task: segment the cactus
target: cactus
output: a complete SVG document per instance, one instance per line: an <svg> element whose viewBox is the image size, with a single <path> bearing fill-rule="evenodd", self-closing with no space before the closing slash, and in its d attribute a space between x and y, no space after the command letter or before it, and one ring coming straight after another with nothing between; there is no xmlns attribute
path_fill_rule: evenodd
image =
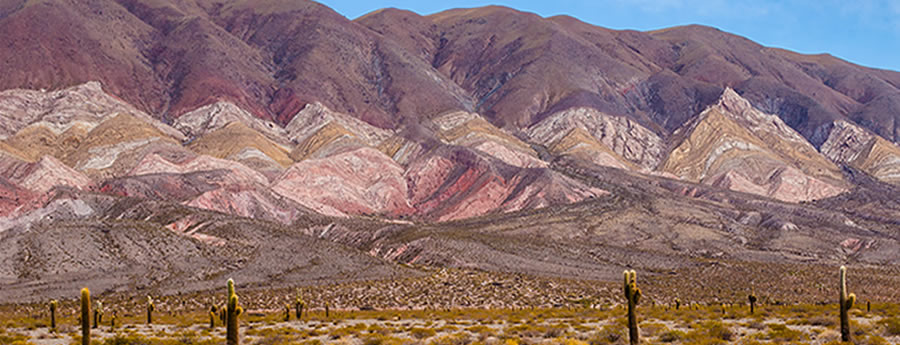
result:
<svg viewBox="0 0 900 345"><path fill-rule="evenodd" d="M116 328L117 320L117 312L115 311L113 311L113 313L110 319L110 329L113 330Z"/></svg>
<svg viewBox="0 0 900 345"><path fill-rule="evenodd" d="M240 345L239 332L239 316L243 313L243 309L239 306L238 297L235 293L233 280L229 279L227 282L228 298L228 302L226 307L226 325L227 323L226 335L227 345Z"/></svg>
<svg viewBox="0 0 900 345"><path fill-rule="evenodd" d="M90 345L91 330L90 325L91 310L90 296L90 292L88 288L83 288L81 291L81 312L82 334L82 345Z"/></svg>
<svg viewBox="0 0 900 345"><path fill-rule="evenodd" d="M50 303L50 329L55 332L56 328L56 313L58 309L58 301L53 299Z"/></svg>
<svg viewBox="0 0 900 345"><path fill-rule="evenodd" d="M675 299L674 301L675 305L675 310L679 310L681 303L680 299L676 298Z"/></svg>
<svg viewBox="0 0 900 345"><path fill-rule="evenodd" d="M295 304L296 319L299 320L297 321L302 320L302 315L305 304L301 297L297 297Z"/></svg>
<svg viewBox="0 0 900 345"><path fill-rule="evenodd" d="M152 324L152 314L155 309L154 304L152 297L148 295L147 298L147 324L150 325Z"/></svg>
<svg viewBox="0 0 900 345"><path fill-rule="evenodd" d="M758 300L754 293L751 292L751 293L748 297L749 302L750 306L750 313L751 315L754 314L755 308L755 304L757 301Z"/></svg>
<svg viewBox="0 0 900 345"><path fill-rule="evenodd" d="M94 319L94 320L93 328L98 328L102 321L103 306L102 302L98 301L97 302L93 313Z"/></svg>
<svg viewBox="0 0 900 345"><path fill-rule="evenodd" d="M325 314L326 318L330 318L329 317L330 312L329 305L326 301L324 308L325 306Z"/></svg>
<svg viewBox="0 0 900 345"><path fill-rule="evenodd" d="M285 305L284 314L284 321L289 323L291 315L290 305L288 304Z"/></svg>
<svg viewBox="0 0 900 345"><path fill-rule="evenodd" d="M217 314L218 308L214 305L210 307L209 315L210 317L210 329L214 329L215 327L215 321Z"/></svg>
<svg viewBox="0 0 900 345"><path fill-rule="evenodd" d="M866 305L867 313L870 313L871 311L871 302L869 301L867 301Z"/></svg>
<svg viewBox="0 0 900 345"><path fill-rule="evenodd" d="M855 294L851 293L848 295L846 285L846 266L840 266L840 298L839 302L840 306L840 317L841 337L843 342L850 342L851 340L848 312L855 302L856 298Z"/></svg>
<svg viewBox="0 0 900 345"><path fill-rule="evenodd" d="M633 270L624 270L624 293L627 301L628 311L629 345L635 345L639 343L639 335L637 318L636 313L636 307L641 296L641 290L636 285L636 272Z"/></svg>

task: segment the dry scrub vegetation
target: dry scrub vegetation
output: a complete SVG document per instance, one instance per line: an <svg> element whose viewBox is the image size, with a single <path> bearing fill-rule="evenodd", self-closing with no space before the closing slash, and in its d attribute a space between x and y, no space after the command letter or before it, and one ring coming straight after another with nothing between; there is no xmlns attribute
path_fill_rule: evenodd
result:
<svg viewBox="0 0 900 345"><path fill-rule="evenodd" d="M242 344L348 344L371 345L412 344L458 345L479 344L627 344L627 332L622 305L597 308L409 310L334 310L326 317L323 310L312 310L301 320L284 321L283 311L250 310L241 325ZM694 305L682 305L677 311L667 305L639 306L642 343L651 344L840 344L837 328L837 305L767 305L758 307L757 312L750 316L747 305ZM107 345L136 344L157 345L180 344L224 344L225 329L219 324L213 329L209 328L208 316L199 312L163 315L152 325L146 325L140 315L120 317L116 329L105 323L95 330L93 343ZM74 344L80 340L76 319L70 315L62 318L56 332L50 332L44 319L4 314L0 328L0 344ZM900 341L900 304L872 304L871 311L852 309L854 344L894 344Z"/></svg>
<svg viewBox="0 0 900 345"><path fill-rule="evenodd" d="M238 294L246 311L241 318L241 344L257 345L280 344L427 345L510 344L628 344L626 313L620 285L609 283L555 279L462 270L436 270L424 277L403 279L390 282L360 282L293 289L239 289ZM686 273L715 276L715 268L698 271L651 275L640 284L646 293L637 309L643 344L840 344L837 303L826 297L837 288L834 273L820 291L801 292L796 299L785 298L781 292L767 294L768 284L749 283L759 297L755 313L750 313L747 298L735 277L728 285L714 285L711 277L702 288L713 291L701 294L687 291L697 286L673 283L673 278ZM208 293L156 296L153 325L146 325L145 296L99 295L104 304L105 321L92 332L92 344L111 345L225 344L225 328L218 318L211 329L208 308L224 299L214 291ZM80 343L80 329L75 300L60 300L56 331L50 330L48 305L5 305L0 308L0 344L68 345ZM857 283L860 300L850 312L854 344L900 344L900 305L878 302ZM301 296L305 302L304 316L298 321L292 302ZM877 280L878 272L859 270L858 281ZM813 280L819 273L812 265L800 275ZM744 276L743 282L754 281L762 277ZM285 306L291 311L289 321L285 321ZM719 288L728 294L714 295ZM109 323L115 314L115 327Z"/></svg>

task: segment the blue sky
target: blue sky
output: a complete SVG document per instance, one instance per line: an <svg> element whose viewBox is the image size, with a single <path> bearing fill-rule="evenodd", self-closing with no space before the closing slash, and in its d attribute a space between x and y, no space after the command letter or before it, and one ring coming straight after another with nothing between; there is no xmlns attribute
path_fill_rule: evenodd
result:
<svg viewBox="0 0 900 345"><path fill-rule="evenodd" d="M789 0L785 1L763 0L752 1L732 0L618 0L452 0L434 1L412 0L319 0L351 20L379 8L392 7L406 9L422 14L429 14L452 8L478 7L488 5L501 5L546 16L563 14L570 15L588 23L615 29L649 30L685 24L704 24L746 37L767 46L784 48L803 53L828 53L849 61L863 65L900 71L900 0Z"/></svg>

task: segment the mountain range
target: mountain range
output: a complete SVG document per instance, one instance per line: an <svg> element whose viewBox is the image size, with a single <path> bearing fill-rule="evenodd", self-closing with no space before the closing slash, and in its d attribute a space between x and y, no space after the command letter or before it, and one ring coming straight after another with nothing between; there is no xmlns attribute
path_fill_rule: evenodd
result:
<svg viewBox="0 0 900 345"><path fill-rule="evenodd" d="M757 261L896 263L900 258L900 199L900 72L865 68L828 55L806 55L763 46L736 35L696 25L645 32L607 29L564 16L546 18L502 7L455 9L426 16L388 8L350 20L312 1L133 0L0 0L0 139L0 248L0 282L19 298L37 290L50 294L82 278L112 290L140 286L175 289L147 271L202 281L228 272L266 279L249 268L280 260L266 253L272 241L318 246L314 260L269 268L269 275L304 277L296 268L314 265L317 279L335 279L368 264L395 275L397 262L603 279L637 262L656 270L689 266L697 257ZM93 249L80 254L60 249L59 237L76 238ZM159 254L174 264L143 267L141 262ZM232 262L214 269L229 259L210 256L214 248L228 248ZM116 283L93 270L128 278ZM203 273L188 273L192 256ZM330 245L355 254L338 257ZM86 254L108 258L96 264Z"/></svg>

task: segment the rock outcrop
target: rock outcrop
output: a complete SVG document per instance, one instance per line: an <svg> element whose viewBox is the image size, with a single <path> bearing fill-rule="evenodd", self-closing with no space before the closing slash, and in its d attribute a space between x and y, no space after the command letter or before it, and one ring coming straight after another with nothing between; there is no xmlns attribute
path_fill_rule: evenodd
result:
<svg viewBox="0 0 900 345"><path fill-rule="evenodd" d="M420 215L439 220L451 220L478 216L497 211L514 211L526 208L540 207L560 203L570 203L605 194L602 190L591 188L542 168L521 168L507 164L497 159L474 150L460 147L444 147L410 165L407 175L410 188L410 202Z"/></svg>
<svg viewBox="0 0 900 345"><path fill-rule="evenodd" d="M93 181L83 174L67 166L52 156L45 156L38 161L33 163L23 163L8 167L0 173L11 181L19 186L37 194L43 194L58 186L69 187L77 189L86 190L93 185Z"/></svg>
<svg viewBox="0 0 900 345"><path fill-rule="evenodd" d="M289 156L289 149L269 139L265 136L240 122L232 122L224 127L204 135L189 143L186 147L192 151L200 154L207 155L217 158L233 160L246 165L270 177L274 177L292 164L293 160Z"/></svg>
<svg viewBox="0 0 900 345"><path fill-rule="evenodd" d="M529 128L527 132L530 139L534 142L549 146L559 141L574 129L581 128L597 141L601 143L618 155L643 169L652 170L661 162L665 153L665 142L655 133L639 124L635 121L626 117L609 115L591 108L574 108L553 114Z"/></svg>
<svg viewBox="0 0 900 345"><path fill-rule="evenodd" d="M900 147L858 126L845 121L838 121L833 124L827 139L821 147L821 151L830 159L837 163L850 165L867 173L882 181L893 184L900 184Z"/></svg>
<svg viewBox="0 0 900 345"><path fill-rule="evenodd" d="M767 196L786 201L794 202L815 200L834 196L847 190L839 169L815 150L813 146L774 115L765 114L755 109L745 100L729 89L725 91L719 102L706 110L686 126L675 133L677 145L671 152L662 166L661 170L687 180L715 185L734 190Z"/></svg>
<svg viewBox="0 0 900 345"><path fill-rule="evenodd" d="M409 214L413 212L407 200L408 189L403 175L404 169L380 151L366 147L320 159L308 159L294 164L272 182L273 191L306 207L322 214L333 216L341 216L367 214L396 217Z"/></svg>

